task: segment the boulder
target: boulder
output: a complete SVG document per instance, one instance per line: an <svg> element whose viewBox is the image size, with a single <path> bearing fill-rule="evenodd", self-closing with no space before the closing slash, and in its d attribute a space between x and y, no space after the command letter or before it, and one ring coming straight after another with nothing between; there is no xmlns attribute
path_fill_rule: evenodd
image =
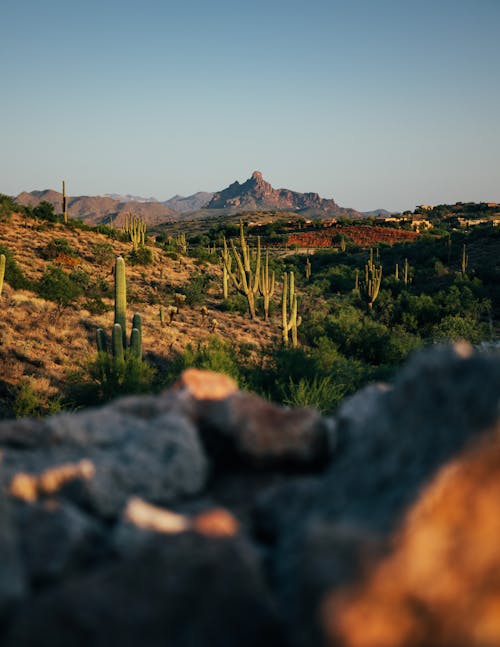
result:
<svg viewBox="0 0 500 647"><path fill-rule="evenodd" d="M165 647L196 647L200 645L216 645L220 647L254 647L258 645L286 646L283 630L261 574L257 556L251 546L241 540L208 538L198 533L185 532L174 535L156 537L131 558L85 576L72 579L56 589L41 595L20 607L4 643L6 647L39 646L66 647L119 645L123 647Z"/></svg>

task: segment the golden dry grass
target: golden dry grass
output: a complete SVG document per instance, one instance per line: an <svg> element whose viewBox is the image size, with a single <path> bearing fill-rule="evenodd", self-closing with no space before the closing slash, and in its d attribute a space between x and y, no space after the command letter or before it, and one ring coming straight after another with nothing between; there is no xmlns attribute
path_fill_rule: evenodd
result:
<svg viewBox="0 0 500 647"><path fill-rule="evenodd" d="M113 323L113 310L96 315L84 308L86 298L81 296L73 306L63 308L27 290L15 290L5 282L1 298L0 341L0 379L8 385L17 385L22 378L29 378L33 386L43 394L52 395L58 391L68 372L77 368L95 353L95 332L100 326L110 333ZM207 295L208 316L204 319L198 307L182 306L178 315L170 325L161 326L159 318L159 304L150 305L147 301L150 297L162 295L162 283L180 289L199 268L191 258L171 259L159 248L153 247L154 263L148 267L127 265L127 284L129 299L127 320L130 324L133 312L141 313L143 320L143 345L145 357L154 356L166 361L175 352L183 351L187 345L207 340L212 333L208 326L212 318L217 319L217 335L234 344L245 343L255 345L256 352L270 344L279 331L278 318L269 325L259 321L254 322L236 313L222 313L216 308L220 301L221 269L208 263L202 267L213 279L214 285ZM63 224L29 220L15 213L9 222L0 222L0 244L8 248L29 280L39 280L51 261L43 260L41 252L53 238L65 238L78 255L76 265L59 264L68 273L77 268L113 286L112 261L106 265L98 265L93 261L92 245L99 243L110 243L116 256L126 256L131 249L131 244L113 240L100 233L68 229ZM112 299L103 298L105 304L112 308ZM167 305L169 301L166 296L162 303ZM158 287L151 286L153 280Z"/></svg>

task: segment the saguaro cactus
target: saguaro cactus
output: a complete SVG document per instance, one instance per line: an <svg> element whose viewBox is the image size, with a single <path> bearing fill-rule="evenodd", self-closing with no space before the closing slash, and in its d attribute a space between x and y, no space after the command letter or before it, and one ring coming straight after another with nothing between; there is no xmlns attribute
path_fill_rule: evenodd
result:
<svg viewBox="0 0 500 647"><path fill-rule="evenodd" d="M373 309L373 305L379 294L382 277L382 265L376 266L372 261L372 255L370 255L370 259L365 266L365 276L364 280L361 284L361 294L366 302L370 311Z"/></svg>
<svg viewBox="0 0 500 647"><path fill-rule="evenodd" d="M266 247L266 252L264 265L261 269L261 276L259 286L260 293L263 297L264 307L264 315L266 322L269 317L269 310L270 298L273 296L275 287L275 274L273 270L270 278L269 273L269 253Z"/></svg>
<svg viewBox="0 0 500 647"><path fill-rule="evenodd" d="M137 251L140 246L145 244L145 237L147 226L145 222L142 218L130 213L126 216L123 229L128 235L133 246L133 250Z"/></svg>
<svg viewBox="0 0 500 647"><path fill-rule="evenodd" d="M114 378L119 380L126 368L127 356L132 357L140 361L142 360L142 317L137 313L133 315L129 349L127 348L126 325L126 292L125 263L122 257L117 257L115 264L115 314L111 340L111 357L106 360L105 378L109 379L112 374ZM103 329L99 328L96 333L97 352L106 356L108 352L106 336Z"/></svg>
<svg viewBox="0 0 500 647"><path fill-rule="evenodd" d="M261 253L260 246L260 238L257 238L257 246L254 265L251 260L252 254L246 242L243 228L243 224L240 220L240 250L239 252L232 240L230 242L233 255L237 268L237 274L225 263L226 268L231 281L237 290L246 297L248 303L250 318L256 319L255 302L255 296L259 290L260 274Z"/></svg>
<svg viewBox="0 0 500 647"><path fill-rule="evenodd" d="M232 257L227 247L227 243L225 237L223 240L222 262L223 276L223 298L227 299L229 295L229 272L231 271L232 261Z"/></svg>
<svg viewBox="0 0 500 647"><path fill-rule="evenodd" d="M123 342L123 346L125 347L127 338L126 331L126 287L125 264L124 260L121 256L116 259L115 264L115 314L114 323L121 326Z"/></svg>
<svg viewBox="0 0 500 647"><path fill-rule="evenodd" d="M68 224L68 222L67 199L65 185L65 181L62 181L62 211L64 222L64 223Z"/></svg>
<svg viewBox="0 0 500 647"><path fill-rule="evenodd" d="M305 271L305 276L307 280L309 280L311 276L312 270L311 263L309 257L306 258Z"/></svg>
<svg viewBox="0 0 500 647"><path fill-rule="evenodd" d="M468 257L466 244L463 244L462 252L461 265L461 270L462 276L466 276L467 269L468 265Z"/></svg>
<svg viewBox="0 0 500 647"><path fill-rule="evenodd" d="M298 344L297 328L302 324L302 318L297 316L297 310L298 306L297 299L295 292L294 278L294 274L291 270L288 274L285 271L283 278L282 307L282 335L284 347L287 347L289 343L289 334L291 331L292 348L297 348Z"/></svg>
<svg viewBox="0 0 500 647"><path fill-rule="evenodd" d="M407 286L410 281L410 271L409 273L410 268L407 257L406 259L405 257L403 273L403 279L405 286L406 284Z"/></svg>
<svg viewBox="0 0 500 647"><path fill-rule="evenodd" d="M6 262L6 258L5 254L0 254L0 295L1 297L3 286L3 284L5 272Z"/></svg>

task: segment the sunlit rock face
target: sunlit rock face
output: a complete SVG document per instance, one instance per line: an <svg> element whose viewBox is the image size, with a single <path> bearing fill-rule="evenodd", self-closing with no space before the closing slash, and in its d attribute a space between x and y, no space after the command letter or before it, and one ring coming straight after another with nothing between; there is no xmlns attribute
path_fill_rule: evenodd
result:
<svg viewBox="0 0 500 647"><path fill-rule="evenodd" d="M390 385L371 385L342 403L335 417L325 418L312 409L284 409L243 391L227 376L190 369L175 385L160 395L124 398L101 408L43 419L0 422L0 483L0 642L10 647L25 645L132 645L155 646L236 645L384 647L500 645L500 358L475 352L466 345L431 348L413 357Z"/></svg>

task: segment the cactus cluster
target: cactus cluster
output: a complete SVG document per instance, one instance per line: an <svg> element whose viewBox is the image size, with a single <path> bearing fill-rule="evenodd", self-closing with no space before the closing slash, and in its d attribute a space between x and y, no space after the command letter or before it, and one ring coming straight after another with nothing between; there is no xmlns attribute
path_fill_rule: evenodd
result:
<svg viewBox="0 0 500 647"><path fill-rule="evenodd" d="M284 346L287 347L289 343L289 333L291 333L292 348L297 348L298 342L297 330L302 322L302 318L297 316L297 310L298 306L297 297L295 290L294 274L292 270L288 273L284 273L283 281L282 304L282 337Z"/></svg>
<svg viewBox="0 0 500 647"><path fill-rule="evenodd" d="M147 227L145 222L142 218L130 213L125 217L125 222L123 226L123 231L128 235L133 246L133 250L137 251L139 247L145 245L145 238Z"/></svg>
<svg viewBox="0 0 500 647"><path fill-rule="evenodd" d="M111 358L108 357L108 342L105 332L102 328L98 329L96 335L97 348L99 355L110 358L109 365L111 373L118 378L125 370L127 355L138 361L142 361L142 320L139 314L134 314L132 321L132 328L130 338L130 343L127 347L126 316L126 287L125 264L123 257L117 257L115 264L115 311L111 342Z"/></svg>
<svg viewBox="0 0 500 647"><path fill-rule="evenodd" d="M257 248L253 254L247 244L244 234L243 224L240 220L240 250L237 249L233 241L230 241L231 249L236 265L237 272L233 271L223 253L222 259L228 275L232 283L238 292L246 297L248 305L250 317L253 321L256 317L255 296L259 292L260 277L261 257L260 238L257 238ZM225 241L224 243L225 248L227 248Z"/></svg>
<svg viewBox="0 0 500 647"><path fill-rule="evenodd" d="M175 242L178 250L184 255L186 255L188 250L188 245L185 233L181 232L175 238Z"/></svg>

